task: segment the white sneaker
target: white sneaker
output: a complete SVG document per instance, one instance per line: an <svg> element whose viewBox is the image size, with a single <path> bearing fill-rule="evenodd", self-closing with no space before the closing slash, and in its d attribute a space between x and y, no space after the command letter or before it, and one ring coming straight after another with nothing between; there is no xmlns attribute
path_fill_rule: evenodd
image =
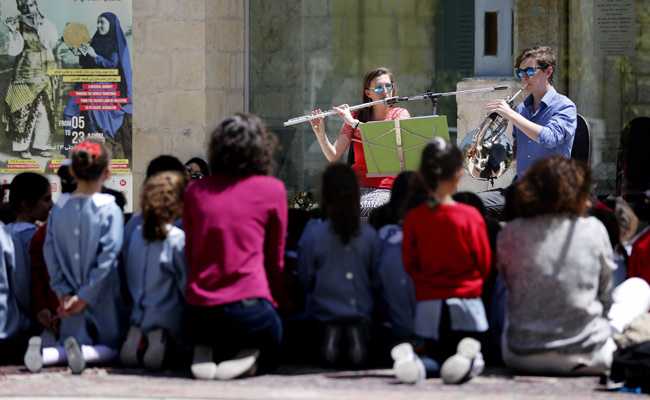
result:
<svg viewBox="0 0 650 400"><path fill-rule="evenodd" d="M193 359L191 367L191 372L195 379L207 380L211 380L215 378L217 370L217 366L213 359L213 352L212 347L206 346L194 346Z"/></svg>
<svg viewBox="0 0 650 400"><path fill-rule="evenodd" d="M30 372L35 373L40 372L43 366L42 347L42 340L40 336L35 336L30 338L29 342L28 347L24 356L24 363L26 367Z"/></svg>
<svg viewBox="0 0 650 400"><path fill-rule="evenodd" d="M240 351L235 358L221 362L217 365L217 369L214 377L219 380L228 380L240 377L254 375L256 368L256 363L260 353L259 350L253 349Z"/></svg>
<svg viewBox="0 0 650 400"><path fill-rule="evenodd" d="M128 333L125 341L122 346L120 353L120 360L123 365L129 367L137 367L139 363L138 362L138 349L139 349L142 337L142 332L139 327L131 326Z"/></svg>
<svg viewBox="0 0 650 400"><path fill-rule="evenodd" d="M391 352L391 356L394 360L393 369L395 375L398 380L403 383L415 384L426 379L426 371L423 363L415 353L411 344L409 343L402 343L392 348Z"/></svg>
<svg viewBox="0 0 650 400"><path fill-rule="evenodd" d="M147 333L147 348L143 358L143 363L146 368L156 370L161 369L164 359L166 348L167 339L165 331L162 329L158 329Z"/></svg>
<svg viewBox="0 0 650 400"><path fill-rule="evenodd" d="M464 338L459 343L457 347L457 353L449 358L442 364L441 371L441 378L445 384L456 384L463 383L478 375L483 371L485 364L481 352L481 343L472 338Z"/></svg>
<svg viewBox="0 0 650 400"><path fill-rule="evenodd" d="M74 337L68 337L64 343L64 347L67 359L67 361L72 373L76 375L81 374L85 368L85 360L83 354L79 345L77 341Z"/></svg>
<svg viewBox="0 0 650 400"><path fill-rule="evenodd" d="M411 344L406 342L394 346L391 350L391 357L395 363L396 362L412 358L415 355L414 350Z"/></svg>

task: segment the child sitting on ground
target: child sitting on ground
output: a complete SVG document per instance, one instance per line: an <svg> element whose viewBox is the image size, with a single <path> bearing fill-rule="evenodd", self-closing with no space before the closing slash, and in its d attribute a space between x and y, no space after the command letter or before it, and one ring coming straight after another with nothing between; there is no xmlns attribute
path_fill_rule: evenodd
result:
<svg viewBox="0 0 650 400"><path fill-rule="evenodd" d="M142 192L141 201L143 222L136 227L128 241L128 247L124 248L123 260L129 291L133 300L129 333L121 349L120 358L124 365L133 367L139 365L139 352L144 333L146 336L146 348L142 360L145 367L151 369L161 369L166 353L181 341L181 330L184 307L184 298L186 267L184 251L185 243L185 233L173 224L181 216L183 207L182 201L185 185L185 176L175 172L162 172L151 177L146 181Z"/></svg>
<svg viewBox="0 0 650 400"><path fill-rule="evenodd" d="M120 300L120 285L117 262L122 243L123 227L123 216L113 196L100 193L102 183L110 176L109 167L110 156L102 143L94 140L86 140L73 148L71 154L72 172L77 181L77 188L73 193L61 195L53 209L48 222L44 253L52 288L59 298L60 337L65 339L63 347L41 347L41 337L31 337L25 357L25 365L31 372L37 372L45 365L52 365L67 362L74 374L79 374L84 370L86 363L107 363L115 358L124 327L122 306Z"/></svg>
<svg viewBox="0 0 650 400"><path fill-rule="evenodd" d="M306 294L306 317L317 321L323 326L322 357L327 364L335 364L340 361L341 339L344 335L347 343L347 358L353 366L361 366L367 361L368 329L373 309L372 281L376 276L374 270L378 257L379 245L377 235L373 228L360 222L359 186L354 172L348 165L336 163L329 166L323 174L322 183L322 208L326 217L325 221L315 220L308 224L299 243L298 258L298 276Z"/></svg>
<svg viewBox="0 0 650 400"><path fill-rule="evenodd" d="M411 383L440 374L445 383L460 383L481 372L484 363L480 351L480 343L475 339L488 329L484 306L481 300L483 282L489 272L491 261L491 253L484 220L476 208L455 202L451 196L456 190L462 174L463 158L458 148L442 139L436 138L423 149L420 167L420 173L428 189L429 197L425 203L408 212L403 223L403 258L405 269L413 279L417 300L414 329L419 341L418 352L423 357L416 357L409 343L396 346L392 351L396 376L402 381ZM457 346L457 354L451 354ZM438 367L443 360L442 368Z"/></svg>
<svg viewBox="0 0 650 400"><path fill-rule="evenodd" d="M20 310L16 296L12 289L13 285L13 277L16 267L15 263L14 246L11 236L4 224L0 222L0 295L0 325L0 355L0 365L9 364L17 362L27 346L29 336L30 322L24 313Z"/></svg>
<svg viewBox="0 0 650 400"><path fill-rule="evenodd" d="M16 267L14 273L13 290L16 296L20 308L27 318L31 318L31 259L29 251L31 241L38 227L37 224L46 220L52 206L52 200L50 184L47 178L39 174L31 172L25 172L15 176L10 185L9 201L16 218L14 222L10 223L7 227L13 239L16 259ZM54 328L54 315L45 310L40 310L36 315L36 319L42 327L50 329Z"/></svg>
<svg viewBox="0 0 650 400"><path fill-rule="evenodd" d="M417 173L412 171L404 171L397 176L391 191L391 197L388 203L377 210L385 210L378 213L371 213L371 221L374 215L380 241L380 251L378 259L377 270L378 281L376 323L377 343L379 347L378 355L382 364L390 359L389 350L397 344L413 339L414 317L416 299L412 279L405 271L402 259L402 243L403 235L402 224L405 213L426 200L426 191L422 182Z"/></svg>

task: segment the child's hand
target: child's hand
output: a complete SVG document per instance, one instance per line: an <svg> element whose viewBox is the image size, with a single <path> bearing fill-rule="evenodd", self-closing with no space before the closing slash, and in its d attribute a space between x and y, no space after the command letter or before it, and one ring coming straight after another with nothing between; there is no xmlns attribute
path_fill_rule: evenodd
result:
<svg viewBox="0 0 650 400"><path fill-rule="evenodd" d="M58 315L62 318L77 314L83 311L88 304L77 296L78 295L71 296L67 295L59 298L59 306L57 310Z"/></svg>
<svg viewBox="0 0 650 400"><path fill-rule="evenodd" d="M55 318L54 317L49 309L42 309L44 310L39 311L37 315L37 319L40 324L44 327L50 329L53 327Z"/></svg>
<svg viewBox="0 0 650 400"><path fill-rule="evenodd" d="M59 297L59 304L57 308L57 315L61 318L68 316L65 310L65 305L69 300L72 296L66 295L65 296Z"/></svg>
<svg viewBox="0 0 650 400"><path fill-rule="evenodd" d="M63 306L63 310L66 316L77 314L83 312L86 307L87 307L87 303L76 295L75 296L69 297L64 302Z"/></svg>

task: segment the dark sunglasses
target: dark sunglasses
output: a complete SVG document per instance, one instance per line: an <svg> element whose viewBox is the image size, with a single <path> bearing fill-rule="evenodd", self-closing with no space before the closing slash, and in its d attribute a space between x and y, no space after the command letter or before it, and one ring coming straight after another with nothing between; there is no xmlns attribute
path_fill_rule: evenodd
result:
<svg viewBox="0 0 650 400"><path fill-rule="evenodd" d="M392 91L393 89L393 84L391 83L387 83L387 84L375 87L376 88L371 88L369 89L375 92L373 93L379 94L377 95L384 93L384 91Z"/></svg>
<svg viewBox="0 0 650 400"><path fill-rule="evenodd" d="M528 67L523 69L519 68L516 68L514 72L515 72L515 76L516 76L520 79L524 79L524 77L533 77L536 73L537 70L541 70L545 69L545 68L537 66L538 67Z"/></svg>

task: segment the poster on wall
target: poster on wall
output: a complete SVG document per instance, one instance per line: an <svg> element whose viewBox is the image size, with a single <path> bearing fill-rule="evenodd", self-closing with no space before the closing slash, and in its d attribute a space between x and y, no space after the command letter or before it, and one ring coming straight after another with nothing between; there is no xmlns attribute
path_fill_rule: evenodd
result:
<svg viewBox="0 0 650 400"><path fill-rule="evenodd" d="M132 180L131 171L132 149L132 0L0 0L0 179L5 182L18 172L35 171L49 175L53 185L53 192L57 195L56 171L73 146L87 138L96 138L103 141L113 154L111 169L113 176L105 185L124 192L128 202L128 212L132 203Z"/></svg>

